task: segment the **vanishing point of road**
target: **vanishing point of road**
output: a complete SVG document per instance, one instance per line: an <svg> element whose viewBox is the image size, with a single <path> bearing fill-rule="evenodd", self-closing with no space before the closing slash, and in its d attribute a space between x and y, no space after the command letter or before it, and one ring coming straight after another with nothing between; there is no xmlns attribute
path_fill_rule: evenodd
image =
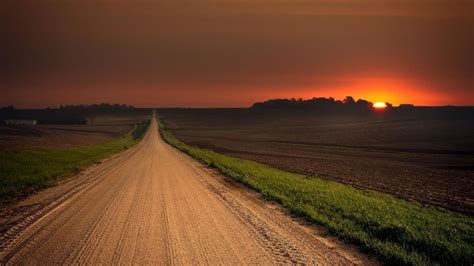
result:
<svg viewBox="0 0 474 266"><path fill-rule="evenodd" d="M0 264L207 264L369 264L373 263L354 249L346 246L333 239L320 236L314 226L306 225L285 213L277 204L265 201L256 193L218 174L167 144L159 136L157 122L153 118L148 132L137 145L86 170L77 176L39 193L17 204L14 209L18 219L0 237Z"/></svg>

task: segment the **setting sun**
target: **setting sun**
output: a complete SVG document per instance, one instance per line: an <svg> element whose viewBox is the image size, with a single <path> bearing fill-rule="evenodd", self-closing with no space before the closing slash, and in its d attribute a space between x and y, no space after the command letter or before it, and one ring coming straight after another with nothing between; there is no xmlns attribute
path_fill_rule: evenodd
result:
<svg viewBox="0 0 474 266"><path fill-rule="evenodd" d="M373 107L378 109L382 109L387 107L386 103L382 102L377 102L373 104Z"/></svg>

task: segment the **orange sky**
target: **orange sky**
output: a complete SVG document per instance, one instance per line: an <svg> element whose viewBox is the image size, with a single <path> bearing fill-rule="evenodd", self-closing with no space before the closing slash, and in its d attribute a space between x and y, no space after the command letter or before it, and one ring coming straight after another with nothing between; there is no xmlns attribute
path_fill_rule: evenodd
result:
<svg viewBox="0 0 474 266"><path fill-rule="evenodd" d="M418 105L474 105L474 31L473 2L453 0L414 1L384 0L287 0L165 1L125 0L71 1L49 0L42 1L18 0L7 4L6 30L2 34L5 41L1 43L2 59L0 65L0 106L41 107L69 104L107 102L131 104L137 106L176 107L240 107L271 98L289 98L334 97L340 99L348 95L373 101L387 101L394 104L411 103Z"/></svg>

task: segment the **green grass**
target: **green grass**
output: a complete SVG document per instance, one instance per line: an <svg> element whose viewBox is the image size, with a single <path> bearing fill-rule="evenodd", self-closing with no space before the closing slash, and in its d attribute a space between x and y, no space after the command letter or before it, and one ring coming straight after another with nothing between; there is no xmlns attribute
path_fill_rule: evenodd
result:
<svg viewBox="0 0 474 266"><path fill-rule="evenodd" d="M132 131L121 138L97 145L83 146L64 149L45 149L29 150L7 151L0 152L0 196L3 203L11 201L27 195L34 191L53 185L55 180L78 173L82 169L106 157L123 150L137 143L145 133L148 127L149 123L144 123L139 125Z"/></svg>
<svg viewBox="0 0 474 266"><path fill-rule="evenodd" d="M399 199L383 193L356 189L347 185L278 170L252 161L244 160L220 154L207 150L189 146L175 138L162 122L159 130L165 141L195 158L217 169L222 173L239 181L260 192L267 197L280 203L294 213L326 228L330 234L335 235L344 241L358 245L364 251L374 255L384 263L398 265L425 265L429 264L454 265L472 265L474 261L474 222L472 218L434 207L425 207L420 204Z"/></svg>

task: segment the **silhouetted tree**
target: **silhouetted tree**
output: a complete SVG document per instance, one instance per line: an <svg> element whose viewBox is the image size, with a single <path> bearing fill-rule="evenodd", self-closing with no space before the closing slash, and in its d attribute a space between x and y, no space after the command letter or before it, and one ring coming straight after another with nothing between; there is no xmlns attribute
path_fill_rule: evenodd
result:
<svg viewBox="0 0 474 266"><path fill-rule="evenodd" d="M356 104L358 107L365 108L369 108L373 106L373 103L366 100L360 99L358 100L357 100Z"/></svg>
<svg viewBox="0 0 474 266"><path fill-rule="evenodd" d="M355 104L355 101L353 97L351 96L346 96L346 97L343 101L344 104Z"/></svg>

